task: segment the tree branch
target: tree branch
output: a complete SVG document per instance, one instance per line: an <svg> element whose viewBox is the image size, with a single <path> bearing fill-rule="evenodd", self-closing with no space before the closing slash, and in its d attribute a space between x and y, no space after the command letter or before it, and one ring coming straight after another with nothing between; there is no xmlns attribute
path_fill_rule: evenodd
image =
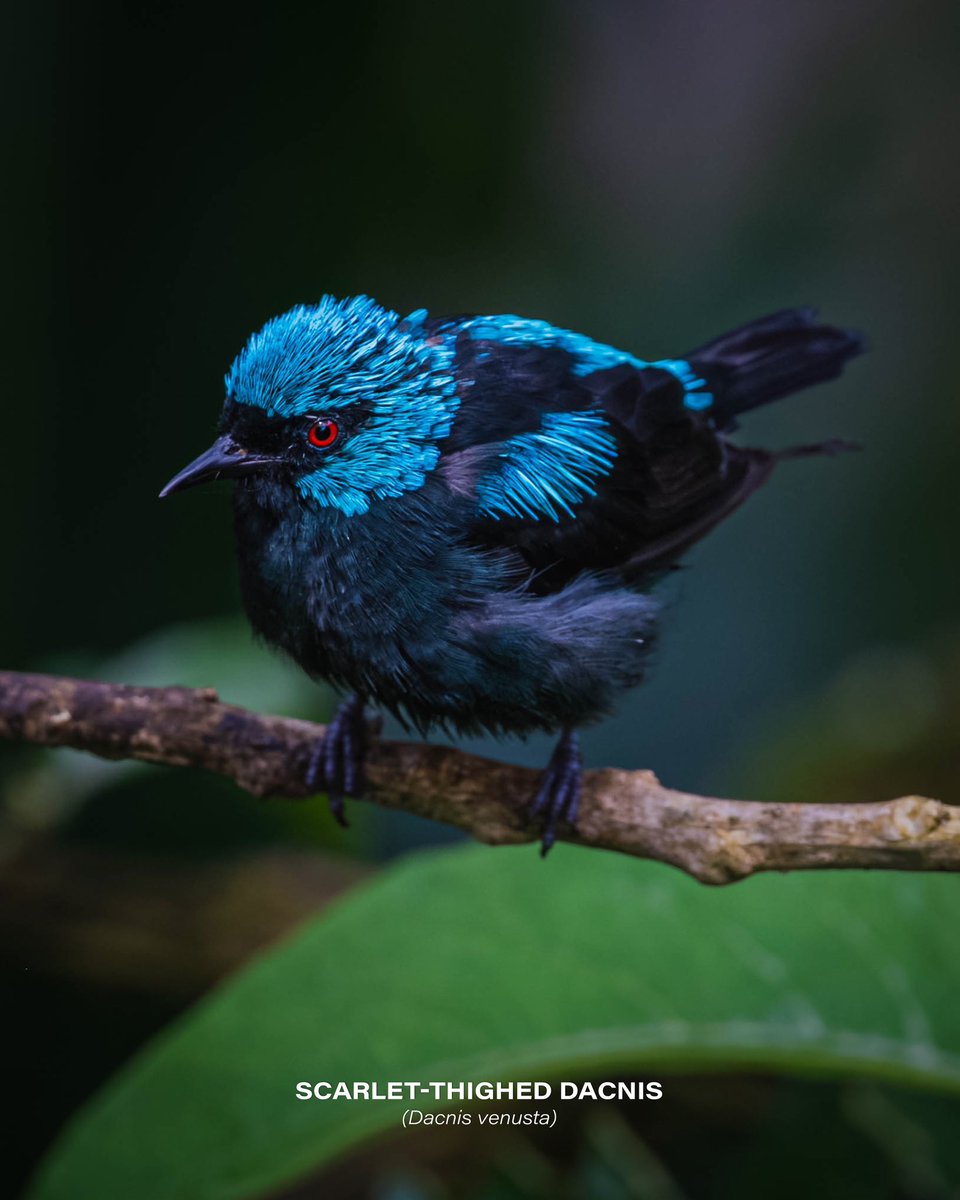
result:
<svg viewBox="0 0 960 1200"><path fill-rule="evenodd" d="M704 883L724 884L760 871L823 868L892 868L908 870L960 871L960 809L915 795L878 803L768 803L703 797L664 788L650 771L586 771L578 827L562 840L673 864ZM303 780L308 755L325 728L299 720L262 715L221 703L212 689L135 687L0 671L0 737L48 746L69 746L112 759L136 759L159 764L196 767L223 775L254 795L295 798L307 795ZM482 759L447 747L372 739L368 754L366 800L455 826L490 845L529 842L540 836L525 814L537 781L536 771Z"/></svg>

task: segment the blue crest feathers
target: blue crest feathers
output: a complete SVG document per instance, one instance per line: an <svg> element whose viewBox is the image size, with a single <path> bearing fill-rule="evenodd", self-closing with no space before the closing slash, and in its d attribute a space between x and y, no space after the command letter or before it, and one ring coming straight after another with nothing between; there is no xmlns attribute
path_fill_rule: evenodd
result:
<svg viewBox="0 0 960 1200"><path fill-rule="evenodd" d="M316 306L299 306L272 320L251 337L226 377L228 400L261 408L269 416L285 418L332 412L363 403L369 414L360 432L316 471L301 476L296 484L301 494L354 516L367 510L372 500L396 496L420 486L439 458L438 442L447 435L458 405L453 369L453 343L427 340L418 328L364 296L340 300L325 295Z"/></svg>

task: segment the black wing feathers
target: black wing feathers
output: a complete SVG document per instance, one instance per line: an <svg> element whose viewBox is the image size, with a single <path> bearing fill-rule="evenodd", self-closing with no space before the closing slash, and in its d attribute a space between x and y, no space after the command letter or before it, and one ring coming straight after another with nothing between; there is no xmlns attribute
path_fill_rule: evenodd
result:
<svg viewBox="0 0 960 1200"><path fill-rule="evenodd" d="M572 356L563 349L532 344L527 346L505 346L460 334L457 341L457 372L461 382L461 408L444 448L446 452L456 452L489 442L500 443L517 434L535 431L540 427L544 414L582 410L594 406L593 394L586 380L574 374Z"/></svg>
<svg viewBox="0 0 960 1200"><path fill-rule="evenodd" d="M563 586L583 570L613 570L632 583L663 571L766 481L779 455L732 446L720 431L734 427L736 415L803 387L835 377L863 345L860 335L817 323L815 309L803 308L782 311L741 327L698 348L685 359L714 400L710 408L687 408L688 391L673 370L627 363L587 373L572 352L555 344L504 345L459 334L456 351L462 404L440 466L460 496L468 495L484 471L497 469L504 443L513 436L540 429L547 414L595 410L605 414L618 451L608 473L595 479L595 495L585 494L571 514L558 518L477 513L470 532L479 545L511 549L530 570L532 589L548 592Z"/></svg>
<svg viewBox="0 0 960 1200"><path fill-rule="evenodd" d="M599 408L606 414L618 448L611 472L597 482L595 495L583 498L574 517L564 516L558 520L478 515L472 533L478 543L518 551L531 573L531 589L542 592L554 591L585 570L614 570L632 578L665 570L684 550L738 504L768 475L768 455L736 449L719 437L709 417L684 408L684 389L674 374L661 369L620 366L582 377L572 374L570 355L560 349L509 351L502 348L478 364L477 381L467 402L470 412L451 441L450 468L479 465L496 457L497 446L476 446L476 440L498 430L502 438L539 427L544 413Z"/></svg>

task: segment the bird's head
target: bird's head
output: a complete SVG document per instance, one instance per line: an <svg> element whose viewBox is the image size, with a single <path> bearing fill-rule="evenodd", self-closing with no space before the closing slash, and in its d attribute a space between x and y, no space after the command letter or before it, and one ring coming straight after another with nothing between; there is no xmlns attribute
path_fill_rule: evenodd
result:
<svg viewBox="0 0 960 1200"><path fill-rule="evenodd" d="M161 496L209 479L246 477L288 487L302 503L334 507L351 516L367 511L373 501L419 488L440 457L439 443L448 434L458 403L453 372L453 346L442 338L424 336L422 311L404 319L363 296L340 301L328 296L313 306L299 306L271 320L248 340L226 377L226 394L217 441L166 485Z"/></svg>

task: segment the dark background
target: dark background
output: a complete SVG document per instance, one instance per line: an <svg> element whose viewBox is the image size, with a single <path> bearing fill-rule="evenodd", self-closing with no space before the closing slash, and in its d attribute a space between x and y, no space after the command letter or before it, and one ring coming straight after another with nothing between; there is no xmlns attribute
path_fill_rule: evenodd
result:
<svg viewBox="0 0 960 1200"><path fill-rule="evenodd" d="M272 314L321 294L365 291L397 309L532 313L653 357L679 352L737 322L784 305L816 301L830 319L866 329L873 352L842 381L755 416L742 436L771 446L838 435L863 441L863 456L786 467L766 492L694 554L654 684L591 740L598 759L655 764L679 784L700 785L751 733L757 717L814 690L858 647L912 639L956 612L952 477L960 419L951 348L957 323L957 11L952 3L639 3L454 6L302 6L223 23L180 5L25 7L8 42L7 254L5 497L9 585L2 590L2 660L16 667L80 649L111 651L157 627L237 608L226 492L155 503L160 484L208 442L222 395L221 377L248 334Z"/></svg>
<svg viewBox="0 0 960 1200"><path fill-rule="evenodd" d="M670 784L702 790L769 785L764 759L787 738L804 762L819 751L813 734L867 750L920 738L941 711L940 665L957 632L956 482L960 412L956 372L960 38L956 5L938 0L820 0L800 5L753 0L514 4L495 0L484 5L278 5L247 18L180 4L22 6L5 14L3 467L5 585L0 591L0 662L11 668L110 672L126 648L159 631L238 612L227 491L209 488L159 504L159 486L210 441L230 360L254 327L291 304L362 291L399 310L510 312L540 316L651 358L677 354L734 324L788 304L818 303L829 320L865 329L872 351L840 381L750 417L742 439L773 447L837 436L863 442L863 454L791 464L701 548L667 589L672 613L652 681L585 742L592 765L651 766ZM146 846L190 862L244 845L325 843L368 861L443 834L416 822L364 813L351 836L332 833L319 801L307 817L277 817L200 778L182 811L153 773L98 775L66 809L50 793L47 759L4 751L12 834L129 853ZM23 1154L33 1154L73 1103L183 997L145 991L81 1051L62 1027L74 1005L103 1014L105 991L84 991L64 968L39 969L40 983L11 988L25 1031ZM184 651L154 654L142 672L154 682L200 681L257 704L243 633L234 639L246 691L233 692L227 655L203 649L203 624ZM281 671L276 707L322 714L327 698L306 699L292 668ZM911 756L909 791L942 791L944 758ZM539 763L544 745L485 748Z"/></svg>

